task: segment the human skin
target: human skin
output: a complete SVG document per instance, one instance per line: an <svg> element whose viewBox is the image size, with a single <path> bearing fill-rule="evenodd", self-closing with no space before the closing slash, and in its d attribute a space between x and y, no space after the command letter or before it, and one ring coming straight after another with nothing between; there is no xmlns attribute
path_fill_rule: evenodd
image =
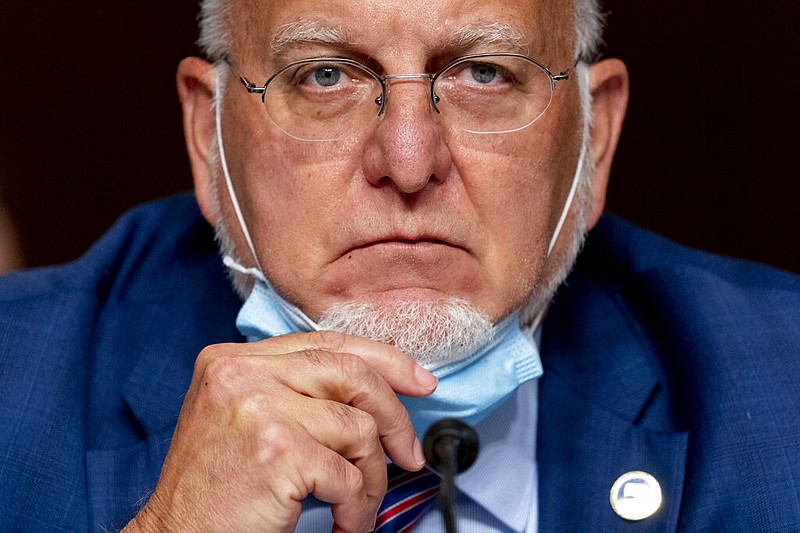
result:
<svg viewBox="0 0 800 533"><path fill-rule="evenodd" d="M362 300L379 303L400 298L439 301L450 296L466 299L496 321L520 306L537 283L560 266L546 262L546 248L561 211L577 162L582 129L578 90L573 80L559 87L550 108L534 125L514 134L481 136L455 131L433 113L425 80L393 82L386 114L347 141L312 143L294 140L272 125L259 98L248 94L231 78L222 103L222 127L229 168L262 268L280 293L314 319L335 302ZM300 514L300 501L310 493L331 504L337 532L369 530L386 486L384 453L403 467L414 471L424 464L408 418L394 393L420 396L432 393L436 380L393 347L327 332L273 338L258 343L212 346L201 352L158 486L142 513L128 530L292 531ZM284 63L305 57L338 55L373 62L384 74L429 72L456 56L485 51L522 51L559 72L573 65L572 19L561 3L524 0L409 0L380 3L374 0L239 2L232 9L233 40L229 51L238 71L259 82ZM224 219L240 258L247 262L248 250L223 187L210 183L217 172L209 155L216 131L211 107L216 79L211 64L189 57L179 66L178 87L184 112L184 126L199 205L212 226ZM608 60L591 67L590 82L594 98L591 149L596 163L587 228L575 228L570 217L564 231L568 235L592 227L602 211L608 174L627 102L627 75L621 62ZM525 50L454 48L448 39L454 29L500 21L524 35ZM270 40L283 26L302 19L345 31L348 45L306 43L277 58L270 55Z"/></svg>

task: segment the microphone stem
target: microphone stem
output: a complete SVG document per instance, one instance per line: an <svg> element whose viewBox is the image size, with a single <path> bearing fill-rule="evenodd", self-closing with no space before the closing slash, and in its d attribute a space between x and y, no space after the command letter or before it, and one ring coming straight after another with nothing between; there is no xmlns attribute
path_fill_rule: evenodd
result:
<svg viewBox="0 0 800 533"><path fill-rule="evenodd" d="M439 498L440 508L442 515L446 533L457 533L457 526L455 518L455 493L454 478L458 471L458 454L459 440L451 436L445 436L438 441L436 445L436 450L442 461L440 467L441 481Z"/></svg>
<svg viewBox="0 0 800 533"><path fill-rule="evenodd" d="M446 418L436 422L427 430L423 440L423 448L427 462L430 466L438 471L441 478L438 501L446 533L457 533L456 515L455 511L456 489L454 483L454 479L457 474L466 470L475 462L479 449L479 443L476 431L463 421L453 418Z"/></svg>

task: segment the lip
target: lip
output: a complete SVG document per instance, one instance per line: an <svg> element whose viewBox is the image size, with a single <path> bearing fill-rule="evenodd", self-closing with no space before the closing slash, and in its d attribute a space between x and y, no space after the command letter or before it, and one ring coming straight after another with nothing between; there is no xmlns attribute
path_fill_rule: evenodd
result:
<svg viewBox="0 0 800 533"><path fill-rule="evenodd" d="M463 245L438 236L415 236L394 235L390 236L365 239L354 244L347 249L341 256L345 256L351 253L372 248L393 248L398 250L417 251L422 251L427 248L442 246L468 251Z"/></svg>

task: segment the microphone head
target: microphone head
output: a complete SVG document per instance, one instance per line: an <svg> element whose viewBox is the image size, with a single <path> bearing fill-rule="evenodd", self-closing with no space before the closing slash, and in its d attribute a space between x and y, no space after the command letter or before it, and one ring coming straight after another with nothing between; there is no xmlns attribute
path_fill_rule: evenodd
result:
<svg viewBox="0 0 800 533"><path fill-rule="evenodd" d="M434 468L439 469L446 459L442 454L442 449L449 449L451 445L455 448L456 456L457 473L461 473L470 467L476 460L479 450L479 442L477 432L472 427L461 420L454 418L446 418L433 423L426 432L423 441L423 449L427 462ZM446 447L441 446L446 440L450 446Z"/></svg>

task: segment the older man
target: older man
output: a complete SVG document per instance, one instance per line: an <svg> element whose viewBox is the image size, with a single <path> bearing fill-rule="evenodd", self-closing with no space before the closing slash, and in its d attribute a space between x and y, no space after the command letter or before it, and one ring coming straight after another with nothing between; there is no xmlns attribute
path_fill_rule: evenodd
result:
<svg viewBox="0 0 800 533"><path fill-rule="evenodd" d="M126 531L394 531L417 524L420 532L441 530L436 509L395 519L381 505L398 487L387 475L387 457L406 479L435 481L412 499L433 501L436 477L425 469L419 438L438 416L458 416L476 424L484 446L476 465L458 481L461 531L788 531L800 521L798 400L798 281L790 276L681 249L601 214L609 172L627 103L627 73L617 59L590 64L600 37L598 8L592 1L470 0L382 2L363 0L204 1L201 40L211 62L189 57L179 66L178 83L198 205L185 196L144 207L125 218L75 265L12 277L0 284L0 332L5 401L2 521L13 530L106 530L127 525ZM213 226L242 304L232 291L210 240ZM595 228L566 288L553 300L589 230Z"/></svg>

